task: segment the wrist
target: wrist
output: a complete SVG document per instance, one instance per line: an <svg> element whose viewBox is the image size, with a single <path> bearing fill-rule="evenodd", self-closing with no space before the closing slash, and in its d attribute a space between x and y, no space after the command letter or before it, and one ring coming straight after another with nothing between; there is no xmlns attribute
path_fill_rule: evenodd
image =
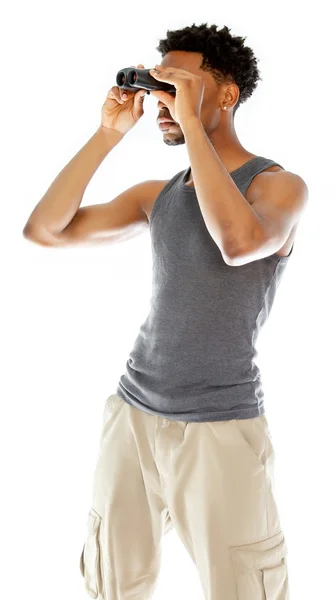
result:
<svg viewBox="0 0 336 600"><path fill-rule="evenodd" d="M111 149L118 143L122 140L125 134L121 133L117 130L100 125L96 133L96 134L106 146L106 147Z"/></svg>
<svg viewBox="0 0 336 600"><path fill-rule="evenodd" d="M181 120L180 126L184 134L188 133L189 131L193 131L196 129L203 129L203 126L201 121L200 118L195 115L195 116L190 117L182 121Z"/></svg>

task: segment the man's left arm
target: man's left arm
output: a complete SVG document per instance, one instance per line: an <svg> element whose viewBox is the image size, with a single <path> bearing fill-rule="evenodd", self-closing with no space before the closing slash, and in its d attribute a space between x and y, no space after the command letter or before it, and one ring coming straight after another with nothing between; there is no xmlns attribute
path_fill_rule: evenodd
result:
<svg viewBox="0 0 336 600"><path fill-rule="evenodd" d="M199 204L207 229L219 248L226 263L232 266L239 266L275 253L283 246L293 227L300 217L308 199L308 189L301 176L285 171L268 173L259 187L252 207L235 184L207 136L200 119L192 119L182 127L189 156L194 184Z"/></svg>

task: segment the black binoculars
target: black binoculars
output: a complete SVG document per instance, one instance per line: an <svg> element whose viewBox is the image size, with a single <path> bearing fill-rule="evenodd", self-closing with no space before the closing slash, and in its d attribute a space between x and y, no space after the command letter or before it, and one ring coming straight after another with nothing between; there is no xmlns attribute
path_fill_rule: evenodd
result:
<svg viewBox="0 0 336 600"><path fill-rule="evenodd" d="M149 72L151 70L132 67L128 67L119 71L117 74L116 81L118 87L126 90L135 91L138 89L146 89L148 95L151 90L160 90L175 94L176 94L176 87L166 82L161 82L152 77Z"/></svg>

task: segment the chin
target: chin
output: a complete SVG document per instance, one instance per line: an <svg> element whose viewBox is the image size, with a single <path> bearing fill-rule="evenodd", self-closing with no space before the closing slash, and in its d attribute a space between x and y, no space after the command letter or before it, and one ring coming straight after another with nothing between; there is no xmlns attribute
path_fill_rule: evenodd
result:
<svg viewBox="0 0 336 600"><path fill-rule="evenodd" d="M176 133L176 134L171 133L165 134L167 135L163 137L163 141L166 145L171 146L176 146L185 144L185 139L184 135L181 130Z"/></svg>

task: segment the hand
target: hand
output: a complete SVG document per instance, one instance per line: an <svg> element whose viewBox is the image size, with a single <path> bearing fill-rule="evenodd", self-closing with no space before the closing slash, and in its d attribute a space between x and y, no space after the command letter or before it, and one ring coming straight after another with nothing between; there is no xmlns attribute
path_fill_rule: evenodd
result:
<svg viewBox="0 0 336 600"><path fill-rule="evenodd" d="M205 85L201 76L197 76L190 72L179 68L167 67L163 67L159 65L155 65L156 71L150 69L150 74L159 81L170 83L174 85L176 89L176 97L167 92L156 90L151 90L151 95L162 101L168 107L171 117L182 127L191 119L200 119L201 106L203 98Z"/></svg>
<svg viewBox="0 0 336 600"><path fill-rule="evenodd" d="M138 121L144 113L143 104L146 90L142 89L133 91L122 89L117 86L113 86L109 91L101 111L101 126L106 128L115 130L125 135ZM137 68L144 68L143 64L139 64Z"/></svg>

